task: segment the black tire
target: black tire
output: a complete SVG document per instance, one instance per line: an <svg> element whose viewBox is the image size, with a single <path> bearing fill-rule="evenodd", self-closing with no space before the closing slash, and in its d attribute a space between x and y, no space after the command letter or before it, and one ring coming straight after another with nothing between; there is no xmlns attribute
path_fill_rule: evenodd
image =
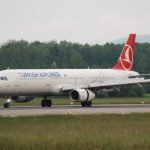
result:
<svg viewBox="0 0 150 150"><path fill-rule="evenodd" d="M52 105L52 101L50 100L46 100L46 103L47 107L51 107Z"/></svg>
<svg viewBox="0 0 150 150"><path fill-rule="evenodd" d="M48 106L47 105L47 103L45 99L44 98L41 102L41 106L44 107Z"/></svg>
<svg viewBox="0 0 150 150"><path fill-rule="evenodd" d="M4 108L10 108L10 103L4 103Z"/></svg>
<svg viewBox="0 0 150 150"><path fill-rule="evenodd" d="M81 102L81 106L84 107L86 107L86 102Z"/></svg>
<svg viewBox="0 0 150 150"><path fill-rule="evenodd" d="M84 101L86 102L81 102L81 106L84 107L91 107L92 105L92 101Z"/></svg>
<svg viewBox="0 0 150 150"><path fill-rule="evenodd" d="M92 101L87 101L86 105L88 106L86 107L91 107L92 105Z"/></svg>

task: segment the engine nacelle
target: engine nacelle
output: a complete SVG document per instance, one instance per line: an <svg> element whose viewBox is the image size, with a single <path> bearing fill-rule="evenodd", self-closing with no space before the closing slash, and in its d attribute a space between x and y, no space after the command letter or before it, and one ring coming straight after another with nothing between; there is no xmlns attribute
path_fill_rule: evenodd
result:
<svg viewBox="0 0 150 150"><path fill-rule="evenodd" d="M34 97L24 96L12 96L11 99L17 103L22 103L31 102L29 101L33 100Z"/></svg>
<svg viewBox="0 0 150 150"><path fill-rule="evenodd" d="M86 89L76 89L72 91L71 90L70 97L72 101L74 101L78 102L79 100L79 102L90 101L95 98L95 96L94 92L91 91Z"/></svg>

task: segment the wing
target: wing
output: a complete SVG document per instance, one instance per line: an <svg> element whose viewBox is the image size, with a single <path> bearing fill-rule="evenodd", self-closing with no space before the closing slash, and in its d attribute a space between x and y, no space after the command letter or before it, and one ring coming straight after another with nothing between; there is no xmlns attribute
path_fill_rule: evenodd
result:
<svg viewBox="0 0 150 150"><path fill-rule="evenodd" d="M90 88L99 87L103 88L110 87L115 87L127 85L142 84L146 83L150 83L150 79L138 78L134 78L136 79L128 79L116 80L110 81L112 82L108 81L104 82L100 84L92 84L89 86Z"/></svg>
<svg viewBox="0 0 150 150"><path fill-rule="evenodd" d="M108 81L99 82L95 82L88 85L80 85L76 86L68 85L66 86L65 84L62 88L62 91L70 91L77 88L87 89L100 88L112 88L119 87L127 85L142 84L146 83L150 83L150 79L138 78L130 78L128 79L114 80L110 81L106 80Z"/></svg>

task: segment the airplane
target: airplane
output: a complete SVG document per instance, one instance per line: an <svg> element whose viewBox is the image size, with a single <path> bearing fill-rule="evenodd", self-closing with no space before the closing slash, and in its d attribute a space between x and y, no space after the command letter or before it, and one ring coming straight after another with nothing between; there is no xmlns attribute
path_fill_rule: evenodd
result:
<svg viewBox="0 0 150 150"><path fill-rule="evenodd" d="M134 51L136 34L130 34L126 43L124 46L119 58L115 66L111 69L11 69L0 71L0 96L6 96L7 98L4 104L4 108L9 108L12 101L17 102L28 102L32 100L36 96L40 96L44 98L41 101L41 107L52 107L52 100L47 98L50 96L54 96L69 95L71 100L74 102L80 102L82 107L92 107L92 101L95 97L95 95L99 93L104 91L108 91L119 90L120 87L128 85L141 84L146 83L150 83L150 79L145 79L146 74L139 74L138 72L132 71Z"/></svg>

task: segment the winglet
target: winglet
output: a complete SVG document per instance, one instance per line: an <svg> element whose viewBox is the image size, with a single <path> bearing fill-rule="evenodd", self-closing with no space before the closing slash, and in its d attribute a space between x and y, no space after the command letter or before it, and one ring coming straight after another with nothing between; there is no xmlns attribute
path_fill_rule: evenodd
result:
<svg viewBox="0 0 150 150"><path fill-rule="evenodd" d="M126 70L130 71L132 68L133 64L133 60L134 52L135 42L136 34L130 34L128 39L125 45L124 46L124 47L121 53L117 63L116 64L113 68L114 69L122 70Z"/></svg>

